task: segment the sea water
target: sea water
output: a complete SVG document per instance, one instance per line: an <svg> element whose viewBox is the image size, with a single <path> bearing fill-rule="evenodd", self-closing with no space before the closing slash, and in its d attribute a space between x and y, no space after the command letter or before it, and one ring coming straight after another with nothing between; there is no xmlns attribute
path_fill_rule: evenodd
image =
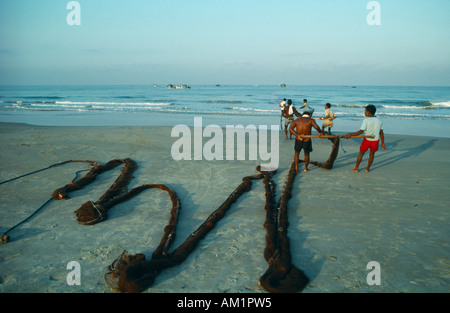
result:
<svg viewBox="0 0 450 313"><path fill-rule="evenodd" d="M371 103L377 107L376 115L383 121L385 133L445 137L450 137L450 87L351 86L290 86L282 87L278 85L193 85L186 88L170 89L165 85L129 85L127 86L0 86L0 122L19 123L52 126L173 126L181 124L191 126L194 122L194 117L202 117L205 125L212 124L224 127L228 125L281 125L281 113L279 105L283 98L292 100L296 109L303 105L303 99L307 99L309 106L315 109L313 117L324 116L325 104L330 103L337 117L333 128L333 132L348 132L358 130L364 117L364 107Z"/></svg>

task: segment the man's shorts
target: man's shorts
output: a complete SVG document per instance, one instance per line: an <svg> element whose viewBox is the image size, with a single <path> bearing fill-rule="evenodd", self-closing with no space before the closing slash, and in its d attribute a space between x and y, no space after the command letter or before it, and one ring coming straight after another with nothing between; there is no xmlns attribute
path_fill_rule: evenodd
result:
<svg viewBox="0 0 450 313"><path fill-rule="evenodd" d="M327 119L323 122L322 126L327 127L327 126L329 127L333 127L333 120L331 119Z"/></svg>
<svg viewBox="0 0 450 313"><path fill-rule="evenodd" d="M297 138L295 141L295 145L294 149L296 152L300 152L303 149L305 153L310 153L312 150L313 152L312 145L312 140L306 141L299 141Z"/></svg>
<svg viewBox="0 0 450 313"><path fill-rule="evenodd" d="M360 147L360 151L361 150L365 152L370 148L371 153L372 152L374 152L378 151L379 144L379 140L374 141L370 141L365 138L364 138Z"/></svg>
<svg viewBox="0 0 450 313"><path fill-rule="evenodd" d="M288 125L293 123L293 118L285 118L285 126L286 130Z"/></svg>

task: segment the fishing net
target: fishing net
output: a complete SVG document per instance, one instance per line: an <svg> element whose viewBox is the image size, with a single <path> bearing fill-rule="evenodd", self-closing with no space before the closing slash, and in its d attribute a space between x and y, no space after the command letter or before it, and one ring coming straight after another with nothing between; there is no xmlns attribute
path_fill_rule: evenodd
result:
<svg viewBox="0 0 450 313"><path fill-rule="evenodd" d="M330 155L327 161L325 162L310 161L309 163L325 169L332 169L334 163L337 157L339 151L340 141L340 137L338 136L333 137L335 138L328 138L332 143L332 150Z"/></svg>
<svg viewBox="0 0 450 313"><path fill-rule="evenodd" d="M292 261L288 231L289 224L288 217L288 204L297 172L294 163L290 167L284 188L279 200L275 202L276 186L272 178L276 171L262 171L259 165L256 169L258 173L250 176L243 177L242 182L228 197L186 240L173 250L169 250L176 236L176 230L181 203L177 195L171 188L161 184L147 184L128 190L128 186L137 167L136 162L128 158L112 160L104 165L90 161L83 161L91 163L91 168L85 176L62 187L55 190L52 194L53 200L63 200L69 198L69 193L81 189L94 181L97 176L118 166L123 165L122 172L108 190L96 201L88 201L75 211L77 223L85 225L93 225L107 219L109 209L136 196L145 190L155 188L167 192L172 202L172 206L168 223L165 227L161 241L149 260L141 253L131 255L125 250L113 261L104 277L108 285L117 292L142 292L151 286L158 275L165 269L179 265L186 259L199 243L216 225L223 218L236 200L252 188L253 181L262 180L265 187L265 206L266 216L264 224L266 231L266 246L264 252L264 257L268 264L268 270L260 277L259 284L269 292L297 292L303 290L307 285L309 280L305 273L294 265ZM315 162L309 162L323 168L331 169L337 156L339 144L339 137L332 139L333 147L330 157L325 163Z"/></svg>
<svg viewBox="0 0 450 313"><path fill-rule="evenodd" d="M253 180L263 179L265 185L266 203L266 216L265 227L267 231L266 240L266 248L264 252L265 259L269 264L269 268L260 280L260 285L270 292L296 292L302 290L307 284L309 280L303 271L294 266L291 262L290 245L287 233L288 224L287 205L296 173L293 163L290 169L285 189L277 205L275 205L275 184L271 178L275 172L266 172L257 167L258 174L251 176L244 177L241 184L234 190L218 209L213 212L180 246L168 253L169 244L168 240L174 238L176 217L177 210L172 209L169 225L165 227L165 232L160 244L153 253L150 260L146 260L143 254L130 255L125 251L108 267L109 271L105 276L106 282L115 290L119 292L140 292L148 288L154 281L157 275L164 269L178 265L183 262L196 247L200 241L208 232L214 228L218 221L222 219L235 201L243 194L251 189Z"/></svg>

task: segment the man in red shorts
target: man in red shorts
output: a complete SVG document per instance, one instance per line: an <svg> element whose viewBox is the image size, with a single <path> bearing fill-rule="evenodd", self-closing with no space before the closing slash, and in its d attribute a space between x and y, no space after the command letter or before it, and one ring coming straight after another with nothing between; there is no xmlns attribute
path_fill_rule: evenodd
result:
<svg viewBox="0 0 450 313"><path fill-rule="evenodd" d="M364 138L362 143L360 147L360 151L357 159L355 168L351 171L357 172L361 161L366 151L370 148L370 153L368 162L367 167L365 171L369 172L374 159L375 152L378 151L379 143L381 138L381 147L385 150L383 126L382 122L375 116L376 111L376 107L372 105L368 105L365 109L365 118L359 131L345 135L344 137L348 139L353 136L357 136L363 133L366 135L373 135L375 138Z"/></svg>

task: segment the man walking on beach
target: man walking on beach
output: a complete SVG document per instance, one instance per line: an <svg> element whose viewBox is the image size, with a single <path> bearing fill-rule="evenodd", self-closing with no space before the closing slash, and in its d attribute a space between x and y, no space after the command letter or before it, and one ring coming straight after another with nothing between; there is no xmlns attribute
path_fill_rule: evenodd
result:
<svg viewBox="0 0 450 313"><path fill-rule="evenodd" d="M295 152L294 158L295 168L296 172L298 172L299 153L303 148L305 160L305 165L304 172L308 172L309 155L312 150L312 145L311 138L301 138L300 135L311 135L311 128L313 127L319 132L319 137L323 139L324 135L314 119L310 118L315 110L311 108L304 111L302 117L296 119L292 125L290 126L289 131L296 136L295 144L294 148Z"/></svg>
<svg viewBox="0 0 450 313"><path fill-rule="evenodd" d="M285 106L282 112L282 116L285 117L285 132L286 140L288 140L287 129L288 131L288 126L293 123L293 116L294 114L298 117L302 116L300 114L293 105L291 100L290 98L287 102L287 106ZM290 134L290 139L292 139L292 134Z"/></svg>
<svg viewBox="0 0 450 313"><path fill-rule="evenodd" d="M333 126L333 121L336 117L336 116L332 110L331 112L331 105L330 103L326 103L325 106L325 116L318 119L321 120L325 120L323 124L322 125L322 132L324 132L324 130L328 125L328 133L331 134L331 129Z"/></svg>
<svg viewBox="0 0 450 313"><path fill-rule="evenodd" d="M358 172L359 166L366 151L370 148L370 153L368 162L367 167L365 171L369 172L374 159L375 152L378 151L379 143L381 137L381 147L385 150L383 126L382 122L375 116L376 111L376 107L372 105L368 105L365 109L365 118L359 131L353 133L347 134L344 137L348 139L353 136L361 135L364 131L366 135L373 135L375 138L364 138L360 147L360 151L357 159L355 168L351 171Z"/></svg>

